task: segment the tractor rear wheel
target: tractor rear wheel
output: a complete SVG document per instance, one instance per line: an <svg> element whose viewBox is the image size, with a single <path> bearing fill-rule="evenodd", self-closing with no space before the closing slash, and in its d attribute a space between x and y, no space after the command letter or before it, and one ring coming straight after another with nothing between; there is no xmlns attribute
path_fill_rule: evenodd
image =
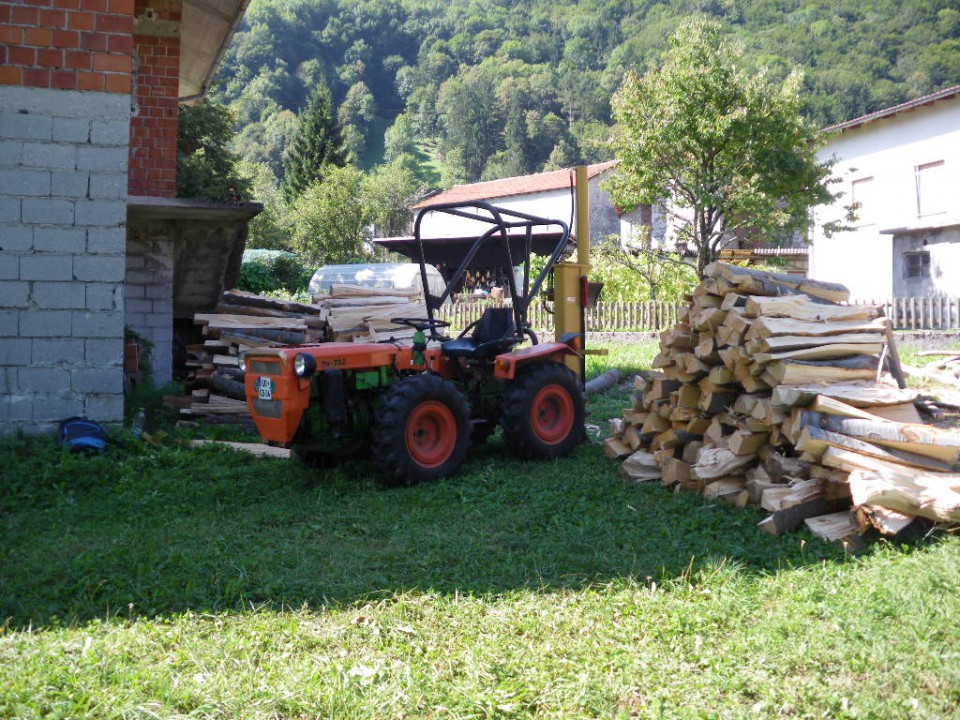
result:
<svg viewBox="0 0 960 720"><path fill-rule="evenodd" d="M569 454L583 438L585 414L584 398L576 375L565 365L554 362L544 362L522 369L513 382L504 392L500 420L504 438L514 455L522 459L550 459Z"/></svg>
<svg viewBox="0 0 960 720"><path fill-rule="evenodd" d="M375 411L373 426L373 456L380 467L387 483L393 485L411 485L455 474L462 466L469 443L470 431L470 413L464 397L452 383L437 375L425 374L403 379L387 391L380 400Z"/></svg>

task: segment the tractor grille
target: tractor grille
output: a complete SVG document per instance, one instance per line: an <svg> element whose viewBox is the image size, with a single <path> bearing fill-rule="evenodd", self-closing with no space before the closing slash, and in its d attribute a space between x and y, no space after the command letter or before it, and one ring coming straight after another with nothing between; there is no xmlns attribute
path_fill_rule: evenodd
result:
<svg viewBox="0 0 960 720"><path fill-rule="evenodd" d="M260 375L280 375L282 366L278 360L265 360L252 358L249 361L248 373Z"/></svg>
<svg viewBox="0 0 960 720"><path fill-rule="evenodd" d="M277 419L281 417L283 408L283 402L278 400L265 400L257 398L252 398L253 408L256 414L262 417Z"/></svg>

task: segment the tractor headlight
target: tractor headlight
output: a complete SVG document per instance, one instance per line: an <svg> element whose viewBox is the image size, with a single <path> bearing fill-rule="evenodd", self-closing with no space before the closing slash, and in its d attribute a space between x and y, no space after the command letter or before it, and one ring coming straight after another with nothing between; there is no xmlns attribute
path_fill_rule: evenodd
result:
<svg viewBox="0 0 960 720"><path fill-rule="evenodd" d="M303 378L310 378L316 371L317 366L316 359L310 355L303 353L298 353L294 359L294 370L297 376Z"/></svg>

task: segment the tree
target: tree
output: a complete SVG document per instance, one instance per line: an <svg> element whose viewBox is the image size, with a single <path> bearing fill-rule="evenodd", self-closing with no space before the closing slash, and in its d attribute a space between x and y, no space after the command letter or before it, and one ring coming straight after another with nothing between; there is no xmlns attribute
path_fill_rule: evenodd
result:
<svg viewBox="0 0 960 720"><path fill-rule="evenodd" d="M353 161L359 163L367 153L366 139L375 116L374 97L364 82L359 82L350 87L343 102L340 106L337 113L339 124L343 132L343 137L345 154Z"/></svg>
<svg viewBox="0 0 960 720"><path fill-rule="evenodd" d="M413 171L403 163L403 157L393 163L376 168L365 177L363 185L363 197L377 237L386 237L403 235L411 233L411 207L417 196L418 184L417 179Z"/></svg>
<svg viewBox="0 0 960 720"><path fill-rule="evenodd" d="M298 116L296 134L284 153L283 162L284 173L283 186L284 194L291 200L302 194L308 187L321 180L329 166L342 167L345 163L339 127L334 117L330 90L323 84L317 86L311 94L306 106Z"/></svg>
<svg viewBox="0 0 960 720"><path fill-rule="evenodd" d="M367 228L369 213L362 196L364 173L352 166L340 167L330 166L325 181L313 183L290 206L294 221L291 244L306 266L348 262L363 259L368 255L365 244L369 237Z"/></svg>
<svg viewBox="0 0 960 720"><path fill-rule="evenodd" d="M268 165L274 175L282 175L282 160L284 152L295 133L297 124L296 115L289 110L280 110L269 113L264 121L246 124L233 140L232 146L241 154L242 159L251 163L262 163Z"/></svg>
<svg viewBox="0 0 960 720"><path fill-rule="evenodd" d="M250 198L252 184L238 172L237 165L239 158L228 148L233 136L231 113L224 106L205 100L193 106L180 106L177 145L177 196L183 198L202 198L212 200L233 201Z"/></svg>
<svg viewBox="0 0 960 720"><path fill-rule="evenodd" d="M245 162L240 164L240 171L249 178L252 185L252 196L255 201L261 203L265 209L250 221L246 245L248 249L290 250L290 241L291 217L279 187L275 176L266 164Z"/></svg>
<svg viewBox="0 0 960 720"><path fill-rule="evenodd" d="M414 155L418 152L417 140L412 121L408 113L401 113L396 118L392 126L386 130L384 141L385 145L385 159L388 163L403 155Z"/></svg>
<svg viewBox="0 0 960 720"><path fill-rule="evenodd" d="M468 183L480 180L487 159L502 147L503 118L496 94L497 88L497 66L493 63L487 63L470 70L444 83L439 103L442 113L445 147L457 152L447 152L447 163L458 162L464 178Z"/></svg>
<svg viewBox="0 0 960 720"><path fill-rule="evenodd" d="M610 235L600 241L591 251L592 255L591 264L593 277L604 284L603 294L606 299L636 299L645 295L651 300L681 301L685 293L691 292L696 284L694 268L677 253L670 253L656 248L650 237L649 228L645 228L644 236L632 242L624 242L618 235Z"/></svg>
<svg viewBox="0 0 960 720"><path fill-rule="evenodd" d="M831 163L816 160L819 132L801 117L800 76L793 74L779 86L748 66L740 46L725 39L718 23L699 19L683 22L672 37L658 67L641 77L629 73L613 100L614 114L622 129L613 145L621 162L618 175L611 183L612 196L619 206L630 209L644 203L656 204L669 211L677 225L680 241L696 254L699 277L725 244L739 236L783 237L806 229L808 208L834 199L827 187Z"/></svg>

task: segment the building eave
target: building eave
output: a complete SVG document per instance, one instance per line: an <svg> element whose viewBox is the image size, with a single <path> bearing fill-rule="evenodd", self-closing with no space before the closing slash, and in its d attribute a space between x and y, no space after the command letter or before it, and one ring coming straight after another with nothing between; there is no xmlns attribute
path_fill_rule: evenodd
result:
<svg viewBox="0 0 960 720"><path fill-rule="evenodd" d="M904 103L840 123L823 128L823 132L827 134L835 134L844 132L903 113L908 112L946 100L960 96L960 84L931 94L908 101Z"/></svg>
<svg viewBox="0 0 960 720"><path fill-rule="evenodd" d="M900 227L880 230L879 233L885 235L897 235L912 234L940 230L957 227L960 227L960 217L943 215L920 219L915 224Z"/></svg>
<svg viewBox="0 0 960 720"><path fill-rule="evenodd" d="M221 61L246 10L250 0L183 0L180 34L181 38L180 74L178 90L180 101L188 104L204 97L208 91Z"/></svg>
<svg viewBox="0 0 960 720"><path fill-rule="evenodd" d="M138 196L129 196L127 200L128 220L169 220L220 221L249 220L263 211L263 205L255 202L228 202L193 199Z"/></svg>

